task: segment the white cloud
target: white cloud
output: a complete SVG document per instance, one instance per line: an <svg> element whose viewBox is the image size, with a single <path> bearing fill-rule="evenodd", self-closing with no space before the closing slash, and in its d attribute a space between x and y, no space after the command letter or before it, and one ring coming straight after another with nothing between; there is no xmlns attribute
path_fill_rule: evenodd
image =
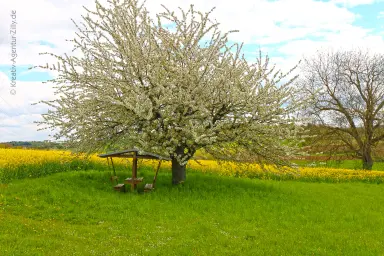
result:
<svg viewBox="0 0 384 256"><path fill-rule="evenodd" d="M50 139L50 132L45 130L43 131L37 131L38 128L36 124L32 123L26 123L22 121L19 121L17 117L16 119L14 119L18 121L18 126L16 127L2 127L2 125L0 125L0 142L17 141L26 141L41 140L45 140Z"/></svg>
<svg viewBox="0 0 384 256"><path fill-rule="evenodd" d="M336 4L341 4L347 7L353 7L361 5L365 5L372 4L376 2L380 2L380 0L332 0L331 2L335 3Z"/></svg>
<svg viewBox="0 0 384 256"><path fill-rule="evenodd" d="M37 132L37 127L34 121L41 121L41 113L47 112L48 108L44 104L32 105L32 103L36 103L41 100L49 100L54 98L52 84L43 84L39 82L23 82L17 81L15 89L17 94L13 95L10 92L11 88L10 81L4 73L0 72L0 141L21 140L32 140L35 138L45 139L49 133L47 131L41 132Z"/></svg>
<svg viewBox="0 0 384 256"><path fill-rule="evenodd" d="M197 9L208 11L215 6L217 7L213 15L221 24L221 29L226 30L238 29L240 32L233 35L232 38L238 41L243 41L249 43L254 42L263 44L280 42L294 38L307 36L318 31L336 31L343 28L344 24L350 24L355 20L356 15L344 8L339 7L332 3L309 0L285 0L275 1L257 0L253 1L239 0L234 5L232 1L224 1L214 0L208 1L200 0L192 1ZM186 8L190 1L183 0L177 2L169 0L162 2L171 9L175 9L179 6ZM160 4L155 1L147 1L148 5L150 11L160 11Z"/></svg>

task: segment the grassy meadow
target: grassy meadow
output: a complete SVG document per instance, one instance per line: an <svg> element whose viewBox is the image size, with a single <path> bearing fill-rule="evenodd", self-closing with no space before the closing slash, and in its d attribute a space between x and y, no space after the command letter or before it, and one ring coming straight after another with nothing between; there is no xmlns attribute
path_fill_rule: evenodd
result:
<svg viewBox="0 0 384 256"><path fill-rule="evenodd" d="M213 161L201 162L203 166L192 162L188 169L187 182L180 186L172 186L169 166L165 163L159 174L156 190L149 193L142 193L143 183L137 192L118 193L112 190L113 184L108 180L111 174L105 162L95 158L87 161L66 156L66 160L57 156L46 159L43 154L67 154L62 152L50 151L27 152L21 151L0 151L0 178L0 255L384 255L384 215L384 186L381 182L381 171L372 172L338 169L326 172L324 168L301 168L301 178L287 170L281 170L280 174L272 168L264 176L258 175L257 166L249 166L219 165ZM145 181L153 180L152 163L143 163L138 171ZM124 162L119 162L117 170L119 177L127 177L129 173ZM319 178L322 171L327 178ZM11 154L18 156L11 159ZM28 156L29 161L21 156ZM335 175L337 170L342 174Z"/></svg>

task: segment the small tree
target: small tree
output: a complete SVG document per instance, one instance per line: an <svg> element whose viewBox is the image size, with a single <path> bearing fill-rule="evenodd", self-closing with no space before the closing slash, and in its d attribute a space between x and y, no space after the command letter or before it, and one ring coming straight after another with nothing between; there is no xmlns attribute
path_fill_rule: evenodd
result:
<svg viewBox="0 0 384 256"><path fill-rule="evenodd" d="M351 150L362 159L363 167L365 169L371 170L373 165L372 150L380 141L384 140L384 129L383 125L384 113L384 55L380 54L372 54L360 50L356 51L319 52L316 56L306 59L303 66L303 75L299 82L304 93L313 99L307 111L315 120L320 123L347 146Z"/></svg>
<svg viewBox="0 0 384 256"><path fill-rule="evenodd" d="M96 11L88 10L81 27L77 25L77 36L73 41L74 47L80 54L76 56L60 56L48 53L58 59L58 65L41 67L59 70L59 76L52 81L57 85L57 91L60 97L53 101L42 101L51 107L41 124L53 129L58 128L55 138L67 138L71 146L81 151L92 152L103 149L107 146L133 147L170 156L172 160L172 184L183 182L186 177L185 168L188 161L199 148L210 148L211 152L231 144L233 154L240 149L277 163L282 163L292 147L296 128L290 115L297 105L293 102L293 90L290 86L294 78L287 80L288 75L269 67L267 57L263 60L261 56L254 64L249 64L241 54L241 44L228 45L228 33L221 33L216 22L209 20L211 12L203 13L195 10L193 6L177 15L164 7L164 12L157 15L156 22L151 19L144 5L135 0L113 1L108 9L96 1ZM279 83L284 78L286 83Z"/></svg>

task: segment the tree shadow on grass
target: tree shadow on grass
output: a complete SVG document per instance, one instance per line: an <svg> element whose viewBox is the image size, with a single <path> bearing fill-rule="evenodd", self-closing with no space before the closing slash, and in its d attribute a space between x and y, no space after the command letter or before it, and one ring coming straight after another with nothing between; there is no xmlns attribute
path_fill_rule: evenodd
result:
<svg viewBox="0 0 384 256"><path fill-rule="evenodd" d="M192 194L210 196L214 197L217 196L234 197L241 196L246 194L250 195L251 194L269 193L278 189L269 181L264 181L257 179L239 178L222 176L192 172L188 173L187 178L185 182L176 186L171 184L171 172L164 172L159 175L156 185L156 193L171 193L176 196L180 196Z"/></svg>
<svg viewBox="0 0 384 256"><path fill-rule="evenodd" d="M279 194L283 193L276 184L279 181L266 181L255 179L229 177L195 172L188 173L186 182L175 186L171 184L171 174L170 170L164 169L159 172L154 191L143 193L145 183L153 183L154 171L150 169L147 169L137 173L145 179L138 187L136 191L131 192L130 185L126 185L126 193L119 193L112 188L118 183L110 181L111 172L105 171L81 171L60 173L38 178L19 180L14 180L14 188L20 187L27 193L37 193L36 189L43 193L66 191L73 191L73 194L90 195L94 194L98 196L125 198L129 198L132 196L144 197L148 200L162 200L165 198L181 199L190 197L200 199L230 198L247 197L267 197L271 194ZM130 177L129 172L124 171L120 171L116 173L119 178L118 182L123 183L125 178ZM28 183L28 189L24 186Z"/></svg>
<svg viewBox="0 0 384 256"><path fill-rule="evenodd" d="M147 194L155 193L158 194L164 193L169 194L171 193L180 196L190 194L210 194L214 195L218 194L228 196L236 196L240 194L258 193L262 192L267 193L279 189L270 181L264 181L257 179L241 178L221 176L213 174L206 174L195 172L188 173L186 182L175 186L170 183L172 179L170 170L162 169L158 175L155 186L155 190ZM131 176L129 171L118 171L117 176L119 177L118 182L110 180L112 173L107 171L78 171L74 172L59 173L47 178L50 180L50 183L56 186L69 186L75 189L103 191L109 193L119 193L112 189L118 183L123 183L126 178ZM126 189L127 193L136 194L143 194L143 188L146 183L152 183L154 178L154 171L149 168L139 171L138 176L144 177L144 181L138 185L138 190L133 193L130 192L130 186L126 184ZM45 178L40 178L42 182Z"/></svg>
<svg viewBox="0 0 384 256"><path fill-rule="evenodd" d="M176 218L178 212L187 216L191 213L223 212L241 208L256 201L271 201L275 198L286 197L285 193L273 182L240 178L222 177L210 174L194 173L189 173L186 182L177 186L171 185L171 172L163 169L159 174L155 190L147 193L130 192L128 186L125 194L113 190L113 184L109 179L111 174L107 172L95 171L81 171L61 173L33 179L17 180L6 188L0 189L0 193L7 198L7 208L13 212L18 212L17 215L22 214L30 218L42 220L48 218L53 218L75 224L97 224L101 217L111 221L115 215L121 217L134 215L138 218L147 218L150 213L156 212L164 215L174 214ZM144 177L145 183L153 180L153 172L149 170L141 173ZM120 177L126 177L127 172L117 172ZM23 210L26 204L31 206L26 214Z"/></svg>

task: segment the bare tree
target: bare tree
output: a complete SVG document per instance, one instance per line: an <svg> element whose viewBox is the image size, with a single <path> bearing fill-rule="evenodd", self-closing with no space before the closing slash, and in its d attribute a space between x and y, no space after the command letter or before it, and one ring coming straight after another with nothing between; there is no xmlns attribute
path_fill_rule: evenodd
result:
<svg viewBox="0 0 384 256"><path fill-rule="evenodd" d="M157 14L156 22L151 19L144 5L135 0L112 0L107 8L96 1L96 11L88 10L73 42L76 55L55 56L59 62L57 66L48 64L41 68L51 68L59 71L59 76L52 81L57 85L58 98L51 102L43 102L50 106L49 112L43 115L44 121L40 123L47 128L57 128L56 138L67 138L72 148L88 152L100 151L107 146L132 147L167 155L172 159L172 180L175 185L186 179L185 167L188 161L198 149L212 146L211 150L220 149L230 142L270 161L277 162L284 159L291 149L289 141L294 137L296 128L290 115L295 109L294 93L291 84L295 76L289 79L289 73L285 74L268 65L268 58L259 58L253 65L247 62L241 52L241 45L228 43L228 33L219 32L218 24L209 18L211 12L205 13L197 11L191 6L189 10L176 13L164 8L164 12Z"/></svg>
<svg viewBox="0 0 384 256"><path fill-rule="evenodd" d="M373 165L372 151L377 144L384 139L384 129L383 124L384 120L384 55L380 54L373 54L368 51L359 50L349 51L340 51L319 51L315 56L305 59L302 68L302 76L298 83L305 96L310 97L312 102L307 109L307 114L311 115L314 119L313 120L322 124L341 140L348 148L361 158L364 169L371 170Z"/></svg>

